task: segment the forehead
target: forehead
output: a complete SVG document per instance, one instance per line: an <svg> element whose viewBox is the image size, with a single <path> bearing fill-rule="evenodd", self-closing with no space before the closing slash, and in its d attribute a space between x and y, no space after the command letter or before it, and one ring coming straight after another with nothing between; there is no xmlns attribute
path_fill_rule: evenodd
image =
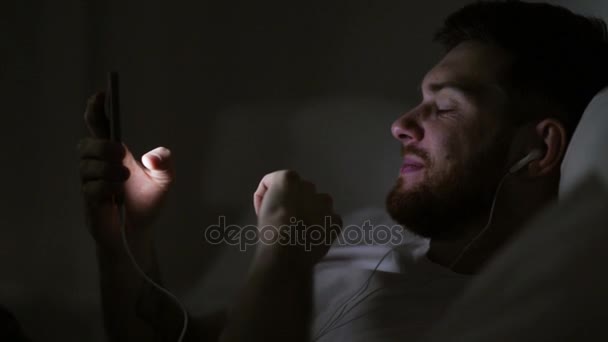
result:
<svg viewBox="0 0 608 342"><path fill-rule="evenodd" d="M454 84L479 96L483 93L504 93L504 88L501 84L504 76L507 71L511 61L509 56L506 51L498 47L474 41L467 41L458 45L448 52L437 65L430 70L423 79L421 87L423 91L431 91L441 84Z"/></svg>

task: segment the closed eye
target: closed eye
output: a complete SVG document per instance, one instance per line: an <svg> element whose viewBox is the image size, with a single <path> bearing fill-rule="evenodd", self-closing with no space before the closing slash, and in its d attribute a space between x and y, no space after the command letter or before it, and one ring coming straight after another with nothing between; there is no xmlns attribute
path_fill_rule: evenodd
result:
<svg viewBox="0 0 608 342"><path fill-rule="evenodd" d="M440 109L442 108L437 108L435 112L439 115L446 114L451 112L455 110L452 108L446 108Z"/></svg>

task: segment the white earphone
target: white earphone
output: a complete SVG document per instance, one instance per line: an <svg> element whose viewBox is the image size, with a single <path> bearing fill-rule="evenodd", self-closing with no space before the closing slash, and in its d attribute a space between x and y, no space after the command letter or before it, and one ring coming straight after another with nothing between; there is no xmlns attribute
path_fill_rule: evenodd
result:
<svg viewBox="0 0 608 342"><path fill-rule="evenodd" d="M448 268L453 269L456 264L457 264L467 251L472 244L485 233L490 226L493 216L497 197L503 183L508 176L517 172L527 165L532 161L540 158L543 154L540 149L533 149L530 153L514 164L504 176L503 176L498 185L493 198L488 219L484 228L464 247L459 255L458 255Z"/></svg>
<svg viewBox="0 0 608 342"><path fill-rule="evenodd" d="M527 165L532 161L537 159L541 157L543 152L539 149L535 149L531 151L531 152L516 163L509 169L509 173L511 174L515 173L520 170Z"/></svg>

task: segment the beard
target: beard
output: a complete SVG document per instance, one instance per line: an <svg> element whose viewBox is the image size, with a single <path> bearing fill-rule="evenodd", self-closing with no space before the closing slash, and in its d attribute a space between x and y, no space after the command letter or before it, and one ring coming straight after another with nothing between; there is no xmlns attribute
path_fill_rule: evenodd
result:
<svg viewBox="0 0 608 342"><path fill-rule="evenodd" d="M508 145L498 140L493 145L474 155L469 159L459 164L451 173L438 173L432 175L433 165L430 161L426 152L412 146L406 147L404 152L419 156L427 162L428 167L424 169L425 175L424 181L419 184L408 189L403 188L405 181L403 177L399 177L396 184L387 196L386 203L387 211L394 220L409 230L423 237L439 240L451 240L461 238L467 233L466 228L468 224L488 216L490 211L498 184L505 173L504 157L508 149Z"/></svg>

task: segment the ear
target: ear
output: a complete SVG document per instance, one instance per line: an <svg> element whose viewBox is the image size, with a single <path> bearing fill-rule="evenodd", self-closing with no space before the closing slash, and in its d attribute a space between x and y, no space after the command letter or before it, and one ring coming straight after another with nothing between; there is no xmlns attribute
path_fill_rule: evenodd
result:
<svg viewBox="0 0 608 342"><path fill-rule="evenodd" d="M562 123L555 119L549 118L541 121L536 125L535 130L541 144L543 153L540 158L530 163L528 170L529 175L533 177L537 177L546 175L559 169L566 150L566 142L567 138L566 131Z"/></svg>

